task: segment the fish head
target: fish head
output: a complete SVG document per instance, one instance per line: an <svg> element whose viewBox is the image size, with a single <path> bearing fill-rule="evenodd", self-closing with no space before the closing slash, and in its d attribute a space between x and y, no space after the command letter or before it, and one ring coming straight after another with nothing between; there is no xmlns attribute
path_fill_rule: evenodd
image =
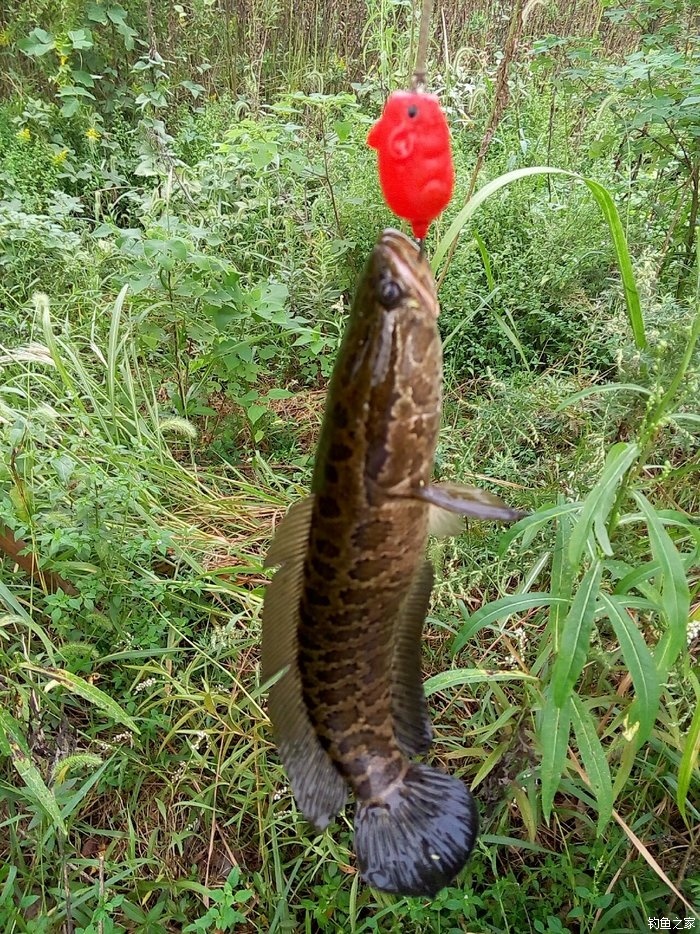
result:
<svg viewBox="0 0 700 934"><path fill-rule="evenodd" d="M409 312L414 316L435 320L439 313L434 277L427 259L414 241L398 230L387 228L381 234L371 254L369 278L374 297L374 313L381 318L385 312L392 312L398 309Z"/></svg>
<svg viewBox="0 0 700 934"><path fill-rule="evenodd" d="M355 408L363 422L361 433L366 441L364 475L378 486L391 489L430 481L441 410L442 366L441 344L437 323L439 309L434 278L429 263L413 241L398 231L389 228L381 234L370 257L353 306L354 323L353 336L348 346L353 355L342 379L347 393L357 400Z"/></svg>

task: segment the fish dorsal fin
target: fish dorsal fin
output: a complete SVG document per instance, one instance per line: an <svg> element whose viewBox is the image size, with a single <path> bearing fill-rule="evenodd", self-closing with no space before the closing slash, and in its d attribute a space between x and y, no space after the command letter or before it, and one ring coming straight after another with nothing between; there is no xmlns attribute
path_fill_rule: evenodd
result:
<svg viewBox="0 0 700 934"><path fill-rule="evenodd" d="M314 496L310 495L292 505L278 526L265 559L263 567L267 568L291 562L302 562L307 547L314 500Z"/></svg>
<svg viewBox="0 0 700 934"><path fill-rule="evenodd" d="M395 630L395 644L392 668L392 708L396 740L403 752L409 756L425 753L429 749L432 739L432 728L422 683L422 670L421 659L423 626L428 609L434 578L433 568L429 561L423 560L419 565L413 579L411 589L400 611Z"/></svg>
<svg viewBox="0 0 700 934"><path fill-rule="evenodd" d="M299 537L308 536L308 521L303 519L304 511L310 509L306 500L294 505L280 527L268 555L268 563L283 563L266 590L262 615L262 678L267 681L282 671L281 677L270 687L268 708L279 753L287 774L297 804L307 820L321 831L344 806L347 796L347 785L319 741L311 723L303 698L301 678L298 666L298 631L299 609L303 580L303 551L296 543Z"/></svg>

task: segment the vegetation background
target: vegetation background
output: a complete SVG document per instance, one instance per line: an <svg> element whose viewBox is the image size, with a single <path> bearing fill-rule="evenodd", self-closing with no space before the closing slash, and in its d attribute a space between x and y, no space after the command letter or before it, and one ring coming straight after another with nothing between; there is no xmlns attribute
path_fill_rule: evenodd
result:
<svg viewBox="0 0 700 934"><path fill-rule="evenodd" d="M462 877L434 900L384 897L359 884L352 853L351 814L321 836L307 834L270 741L259 677L259 614L266 577L260 566L273 525L307 487L324 394L356 277L380 228L391 223L364 138L390 90L407 85L415 52L419 4L404 0L262 0L4 1L0 18L0 930L100 934L128 931L624 932L700 925L700 745L699 307L697 230L700 175L700 22L692 0L436 2L428 76L450 116L458 177L454 202L427 243L440 285L447 399L437 467L440 476L483 484L533 514L508 531L473 522L461 538L430 545L439 576L426 634L427 687L437 735L432 756L472 786L483 816L479 846Z"/></svg>

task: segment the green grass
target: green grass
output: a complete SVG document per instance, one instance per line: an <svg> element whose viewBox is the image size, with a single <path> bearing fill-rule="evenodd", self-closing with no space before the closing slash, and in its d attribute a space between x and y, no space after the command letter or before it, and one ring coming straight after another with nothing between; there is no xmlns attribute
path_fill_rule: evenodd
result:
<svg viewBox="0 0 700 934"><path fill-rule="evenodd" d="M523 65L483 169L476 201L464 208L468 179L490 108L488 75L472 91L458 62L443 75L454 129L458 184L453 205L431 233L429 248L439 260L455 231L461 236L441 289L446 402L436 467L439 478L483 485L534 515L510 530L473 522L459 538L430 542L437 579L425 634L425 675L436 736L432 757L473 787L483 822L477 850L461 877L433 901L380 896L359 883L352 848L352 808L326 833L314 836L298 813L270 737L259 673L260 609L267 579L261 563L275 523L308 486L326 386L356 276L380 226L394 221L383 206L364 137L384 92L370 77L354 95L284 93L264 109L256 99L134 109L134 89L121 87L113 114L86 108L68 118L48 91L45 103L14 98L0 110L3 197L0 210L0 524L78 592L48 592L8 557L0 558L0 923L2 931L95 934L128 931L628 932L648 929L648 917L689 917L700 909L698 731L699 569L697 292L679 292L664 233L646 223L645 195L672 199L665 165L639 177L609 112L588 110L580 89L558 85L551 123L552 85ZM537 174L543 164L563 168L594 183ZM385 40L404 56L397 32ZM369 22L388 22L381 4Z"/></svg>

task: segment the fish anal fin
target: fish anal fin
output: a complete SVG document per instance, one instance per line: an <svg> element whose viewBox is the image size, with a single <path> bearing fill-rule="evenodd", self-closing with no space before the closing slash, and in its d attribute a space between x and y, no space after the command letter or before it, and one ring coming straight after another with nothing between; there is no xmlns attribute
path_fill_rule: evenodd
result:
<svg viewBox="0 0 700 934"><path fill-rule="evenodd" d="M398 616L395 628L395 640L392 667L392 708L395 736L400 747L407 756L423 754L430 748L432 737L432 728L422 683L422 667L421 663L422 633L434 580L433 568L429 561L423 560L415 573L411 588Z"/></svg>
<svg viewBox="0 0 700 934"><path fill-rule="evenodd" d="M302 566L291 563L282 567L275 575L266 592L262 615L262 678L267 681L282 671L282 676L270 687L268 709L278 750L297 804L306 819L320 830L324 829L343 807L347 797L347 785L318 739L303 700L302 684L298 666L298 611L302 585Z"/></svg>
<svg viewBox="0 0 700 934"><path fill-rule="evenodd" d="M394 784L383 798L359 803L355 821L355 847L359 866L363 879L376 889L406 896L435 896L442 888L450 883L465 864L474 845L478 830L478 815L474 801L469 791L461 781L425 764L410 763L402 781Z"/></svg>
<svg viewBox="0 0 700 934"><path fill-rule="evenodd" d="M485 490L472 486L449 483L428 484L412 492L413 496L422 500L434 507L430 520L432 524L430 530L431 534L456 534L446 530L450 528L447 518L440 515L438 511L459 516L465 516L483 520L491 520L507 522L514 522L524 517L527 513L509 506L497 496Z"/></svg>
<svg viewBox="0 0 700 934"><path fill-rule="evenodd" d="M264 562L265 568L281 565L289 561L298 562L302 560L307 547L314 500L313 494L292 505L277 527Z"/></svg>

